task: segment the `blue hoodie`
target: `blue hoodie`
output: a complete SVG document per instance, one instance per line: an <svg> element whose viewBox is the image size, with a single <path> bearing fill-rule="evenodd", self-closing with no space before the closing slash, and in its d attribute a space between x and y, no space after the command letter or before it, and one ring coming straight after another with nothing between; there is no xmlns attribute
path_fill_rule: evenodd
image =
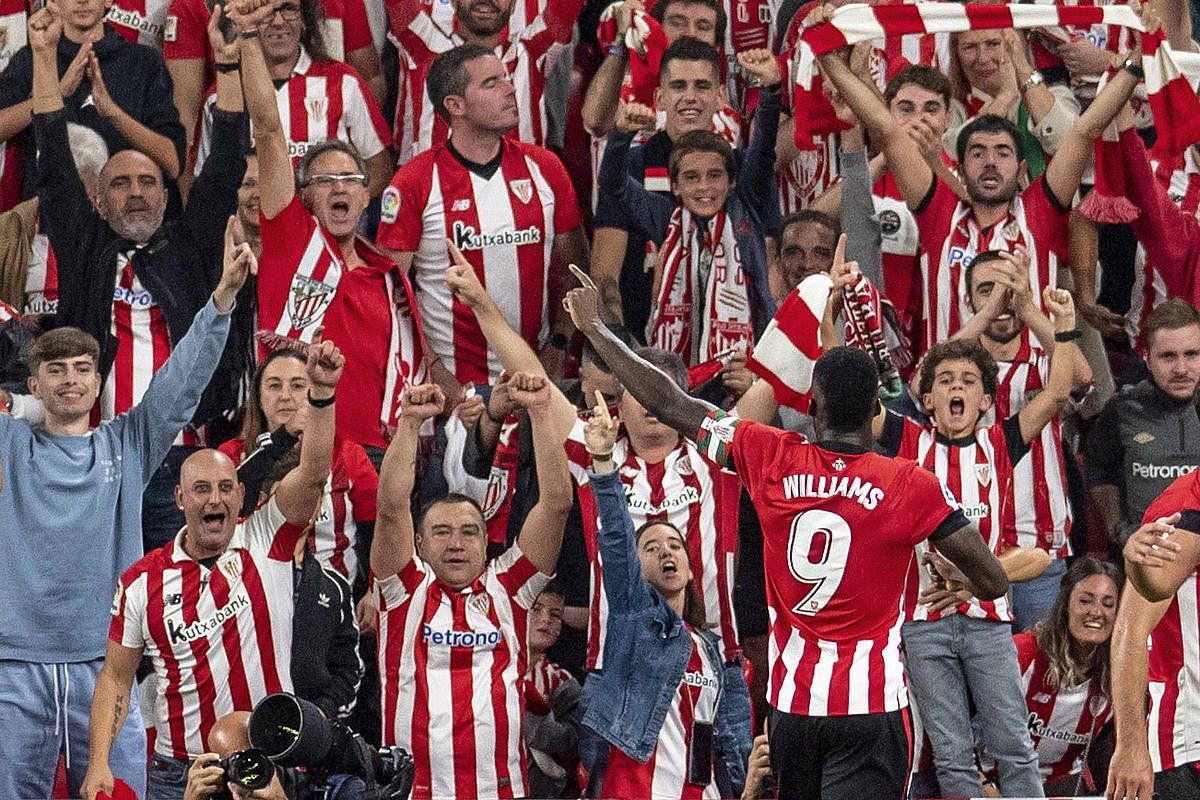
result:
<svg viewBox="0 0 1200 800"><path fill-rule="evenodd" d="M54 435L0 413L0 609L0 659L42 663L81 662L102 658L105 652L111 599L120 575L142 555L142 491L182 428L189 422L222 352L229 328L229 314L219 314L210 299L151 382L138 406L82 436Z"/></svg>

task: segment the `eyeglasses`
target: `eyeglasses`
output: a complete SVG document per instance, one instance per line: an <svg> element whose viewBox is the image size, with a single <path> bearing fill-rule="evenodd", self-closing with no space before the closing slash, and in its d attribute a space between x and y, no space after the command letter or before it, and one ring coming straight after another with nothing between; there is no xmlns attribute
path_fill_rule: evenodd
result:
<svg viewBox="0 0 1200 800"><path fill-rule="evenodd" d="M367 176L360 173L352 173L348 174L316 174L309 177L304 186L314 186L324 189L332 188L335 184L344 183L358 183L365 187L368 182Z"/></svg>
<svg viewBox="0 0 1200 800"><path fill-rule="evenodd" d="M286 21L293 22L301 18L301 6L296 3L283 3L274 10ZM265 20L263 24L268 24L273 16Z"/></svg>

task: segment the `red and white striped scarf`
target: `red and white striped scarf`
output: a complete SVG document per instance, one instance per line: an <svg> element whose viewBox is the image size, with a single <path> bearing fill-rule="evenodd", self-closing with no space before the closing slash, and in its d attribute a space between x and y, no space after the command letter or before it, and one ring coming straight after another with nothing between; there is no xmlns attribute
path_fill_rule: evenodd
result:
<svg viewBox="0 0 1200 800"><path fill-rule="evenodd" d="M671 217L660 252L662 278L655 308L648 325L647 336L650 345L679 355L688 366L712 359L731 349L747 352L754 336L746 277L743 272L732 224L724 210L707 222L698 221L681 205L677 205ZM702 287L695 285L706 249L712 255L707 284ZM693 349L694 326L702 325L698 349Z"/></svg>
<svg viewBox="0 0 1200 800"><path fill-rule="evenodd" d="M859 42L906 35L993 29L1027 29L1106 24L1142 31L1142 24L1134 10L1127 5L1093 6L1020 5L976 3L916 3L885 6L854 4L837 8L829 22L804 30L798 45L794 81L794 108L804 108L814 87L816 57ZM1180 72L1174 56L1160 32L1143 33L1143 67L1149 101L1155 120L1170 120L1172 125L1159 125L1155 153L1161 157L1175 159L1189 145L1200 139L1200 101ZM808 134L824 134L830 131L807 130Z"/></svg>
<svg viewBox="0 0 1200 800"><path fill-rule="evenodd" d="M813 367L823 352L820 336L820 329L832 284L830 277L822 272L807 277L785 298L757 344L752 355L747 358L747 368L772 385L776 402L807 413L811 399L811 383Z"/></svg>
<svg viewBox="0 0 1200 800"><path fill-rule="evenodd" d="M865 275L860 275L856 282L843 288L845 341L847 345L864 351L871 356L879 372L881 383L889 395L897 396L902 388L897 363L904 364L911 356L902 338L902 330L895 322L896 316L891 304ZM893 330L899 340L895 359L885 336L885 306L890 314Z"/></svg>
<svg viewBox="0 0 1200 800"><path fill-rule="evenodd" d="M624 36L623 41L629 53L629 71L633 93L632 100L653 107L654 90L657 89L662 58L668 46L667 38L659 22L642 9L635 9L632 13L632 21ZM606 50L616 43L617 35L616 11L622 3L614 3L604 9L600 16L597 37L601 47Z"/></svg>

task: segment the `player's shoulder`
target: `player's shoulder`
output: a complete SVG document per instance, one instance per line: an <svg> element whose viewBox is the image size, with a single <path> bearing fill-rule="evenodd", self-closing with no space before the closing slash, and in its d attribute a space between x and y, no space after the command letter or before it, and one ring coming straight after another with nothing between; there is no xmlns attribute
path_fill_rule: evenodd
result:
<svg viewBox="0 0 1200 800"><path fill-rule="evenodd" d="M1143 524L1178 512L1200 510L1200 470L1195 470L1176 479L1162 491L1146 510L1142 520Z"/></svg>

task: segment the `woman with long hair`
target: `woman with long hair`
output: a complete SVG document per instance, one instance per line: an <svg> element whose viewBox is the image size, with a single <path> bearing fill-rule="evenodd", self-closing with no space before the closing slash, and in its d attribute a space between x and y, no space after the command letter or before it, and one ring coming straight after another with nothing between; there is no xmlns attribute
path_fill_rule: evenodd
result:
<svg viewBox="0 0 1200 800"><path fill-rule="evenodd" d="M228 441L218 448L239 466L239 476L247 488L247 506L252 510L259 500L259 488L271 474L273 466L293 450L303 432L308 404L304 353L297 349L285 348L270 352L257 366L243 413L242 436ZM339 436L336 441L331 473L322 502L309 533L308 544L322 564L335 570L353 584L359 573L358 564L366 564L357 554L370 544L369 536L375 517L378 477L362 446Z"/></svg>
<svg viewBox="0 0 1200 800"><path fill-rule="evenodd" d="M684 536L669 522L649 521L634 531L622 482L612 456L618 428L598 392L597 405L585 431L585 444L592 457L591 482L600 517L599 545L608 607L604 653L605 669L588 681L584 723L611 745L601 776L590 775L588 796L680 799L738 797L742 791L751 741L748 693L740 665L723 663L719 637L708 628L696 589Z"/></svg>
<svg viewBox="0 0 1200 800"><path fill-rule="evenodd" d="M943 137L943 146L949 154L955 154L959 132L967 122L984 114L993 114L1010 119L1023 134L1030 180L1040 176L1049 160L1069 133L1080 113L1080 105L1063 76L1045 76L1032 65L1025 40L1021 33L1013 30L990 29L967 31L951 35L950 75L952 92L950 125Z"/></svg>
<svg viewBox="0 0 1200 800"><path fill-rule="evenodd" d="M1109 663L1110 641L1124 579L1115 565L1087 555L1075 561L1063 577L1058 594L1050 613L1030 631L1015 635L1030 728L1047 796L1072 796L1084 789L1083 768L1093 745L1112 717ZM1103 778L1097 778L1099 787L1104 787Z"/></svg>

